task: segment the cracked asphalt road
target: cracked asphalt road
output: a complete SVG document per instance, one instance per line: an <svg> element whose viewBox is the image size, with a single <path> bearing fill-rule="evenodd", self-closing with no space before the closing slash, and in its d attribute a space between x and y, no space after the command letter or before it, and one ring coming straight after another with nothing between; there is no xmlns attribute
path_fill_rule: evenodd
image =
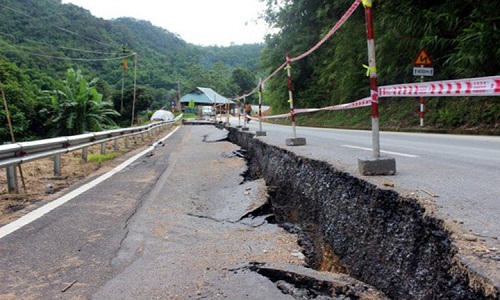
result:
<svg viewBox="0 0 500 300"><path fill-rule="evenodd" d="M265 186L261 180L244 183L241 175L246 168L244 159L231 153L240 148L228 142L203 143L204 136L221 132L212 126L184 126L149 155L144 156L116 175L46 215L0 240L0 299L199 299L204 298L293 299L289 296L282 294L271 281L255 272L235 272L251 262L288 263L300 266L304 263L295 237L279 227L265 222L264 217L252 219L241 217L266 202Z"/></svg>

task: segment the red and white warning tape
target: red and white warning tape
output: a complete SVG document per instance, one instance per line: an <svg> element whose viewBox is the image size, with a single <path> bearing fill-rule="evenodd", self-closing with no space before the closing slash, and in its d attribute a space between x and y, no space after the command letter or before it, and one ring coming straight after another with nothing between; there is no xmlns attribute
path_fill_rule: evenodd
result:
<svg viewBox="0 0 500 300"><path fill-rule="evenodd" d="M323 108L314 108L294 109L294 114L307 113L321 111L326 111L341 110L354 108L370 106L371 104L371 99L372 98L368 97L354 102L325 107ZM276 115L268 116L262 116L262 119L286 118L291 116L290 112L285 114ZM259 118L246 115L244 116L253 120L259 120Z"/></svg>
<svg viewBox="0 0 500 300"><path fill-rule="evenodd" d="M431 82L382 86L378 88L378 97L407 97L424 96L428 97L457 96L500 96L500 76L493 76L491 77L475 78L455 80L439 81Z"/></svg>
<svg viewBox="0 0 500 300"><path fill-rule="evenodd" d="M361 2L361 0L355 0L354 2L344 15L341 18L332 28L317 44L307 51L302 54L290 59L290 63L291 62L297 61L309 55L313 52L318 48L336 32L345 22L352 14L354 12Z"/></svg>
<svg viewBox="0 0 500 300"><path fill-rule="evenodd" d="M371 104L371 99L372 98L368 97L354 102L330 106L322 108L302 109L295 109L294 112L295 114L313 112L319 111L336 110L341 110L354 108L361 107L370 106Z"/></svg>
<svg viewBox="0 0 500 300"><path fill-rule="evenodd" d="M307 51L297 56L290 59L290 62L294 62L299 60L309 55L319 48L322 44L326 41L342 26L353 13L360 4L362 0L354 0L353 4L350 7L340 19L321 40L311 48ZM288 61L286 61L262 81L259 85L263 85L265 83L271 78L275 76L278 72L286 67ZM259 86L257 86L249 93L233 98L238 101L243 98L251 95L258 91Z"/></svg>
<svg viewBox="0 0 500 300"><path fill-rule="evenodd" d="M476 78L418 83L408 84L403 84L378 87L378 97L410 97L423 96L430 97L453 96L500 96L500 76L492 76L490 77ZM371 97L367 97L357 101L349 103L330 106L322 108L312 108L294 109L294 114L307 113L319 111L336 110L341 110L353 108L370 106L372 102ZM270 116L263 116L262 119L284 118L291 117L290 113ZM246 116L253 120L260 120L258 118Z"/></svg>

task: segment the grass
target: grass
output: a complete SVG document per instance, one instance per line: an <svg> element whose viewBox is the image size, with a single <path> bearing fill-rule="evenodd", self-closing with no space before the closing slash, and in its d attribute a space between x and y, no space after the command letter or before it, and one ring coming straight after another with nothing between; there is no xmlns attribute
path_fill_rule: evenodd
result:
<svg viewBox="0 0 500 300"><path fill-rule="evenodd" d="M196 118L198 117L198 115L191 113L183 113L183 119L187 119Z"/></svg>
<svg viewBox="0 0 500 300"><path fill-rule="evenodd" d="M114 159L117 156L121 154L118 152L108 152L110 153L102 154L89 154L88 156L88 160L89 162L93 162L102 163L102 162Z"/></svg>

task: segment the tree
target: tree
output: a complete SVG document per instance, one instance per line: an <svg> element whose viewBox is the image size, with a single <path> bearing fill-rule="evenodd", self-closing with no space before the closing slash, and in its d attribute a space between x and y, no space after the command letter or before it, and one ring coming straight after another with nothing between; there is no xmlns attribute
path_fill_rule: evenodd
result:
<svg viewBox="0 0 500 300"><path fill-rule="evenodd" d="M16 141L19 141L32 138L31 134L35 133L37 129L30 125L34 123L39 119L35 112L35 97L34 88L28 82L27 76L15 65L0 59L0 84L6 99ZM0 128L0 145L4 142L10 142L11 138L7 120L6 112L2 103L0 106L0 124L4 124Z"/></svg>
<svg viewBox="0 0 500 300"><path fill-rule="evenodd" d="M103 101L103 95L99 93L94 86L97 82L99 78L94 78L89 84L83 76L81 70L68 69L66 79L61 83L58 89L46 92L50 94L51 106L49 110L52 116L48 121L53 136L66 135L74 135L83 133L89 131L100 131L110 126L117 126L111 117L120 115L113 108L112 102Z"/></svg>
<svg viewBox="0 0 500 300"><path fill-rule="evenodd" d="M425 48L432 56L436 71L433 80L471 77L491 76L499 73L500 35L498 28L500 17L494 12L500 9L500 2L461 0L452 1L440 0L407 1L403 6L400 0L374 1L374 18L378 79L380 85L415 81L412 73L413 59L421 48ZM361 66L367 63L365 21L362 7L359 7L334 35L312 54L298 61L292 63L292 74L294 93L294 100L298 107L304 106L313 107L356 100L369 95L368 82ZM273 71L284 62L284 53L289 52L291 57L301 54L317 43L340 18L353 2L348 0L308 0L284 1L265 0L268 7L265 18L277 31L266 37L266 47L263 53L262 61L268 72ZM287 110L286 83L285 72L280 72L266 83L266 92L274 99L273 108Z"/></svg>
<svg viewBox="0 0 500 300"><path fill-rule="evenodd" d="M242 95L251 92L257 85L255 82L255 77L247 68L239 67L235 69L234 69L232 73L232 77L231 79L234 84L235 85L237 90L236 91L237 95Z"/></svg>
<svg viewBox="0 0 500 300"><path fill-rule="evenodd" d="M153 89L143 86L137 86L136 90L136 94L135 111L134 115L137 116L148 110L153 102ZM123 99L123 111L121 112L121 116L115 118L115 121L119 122L123 126L129 126L132 115L132 110L134 95L134 91L132 86L125 89ZM116 110L121 110L121 94L116 94L113 98L113 102Z"/></svg>

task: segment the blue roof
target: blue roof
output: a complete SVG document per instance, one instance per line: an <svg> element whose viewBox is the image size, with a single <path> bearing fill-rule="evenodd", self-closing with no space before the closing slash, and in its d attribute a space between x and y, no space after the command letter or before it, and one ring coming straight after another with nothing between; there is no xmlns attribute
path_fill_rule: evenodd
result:
<svg viewBox="0 0 500 300"><path fill-rule="evenodd" d="M180 101L182 103L189 103L190 100L193 100L197 104L204 104L213 105L214 103L219 104L223 104L227 103L234 104L235 102L222 96L213 90L209 88L198 87L191 92L183 96Z"/></svg>

